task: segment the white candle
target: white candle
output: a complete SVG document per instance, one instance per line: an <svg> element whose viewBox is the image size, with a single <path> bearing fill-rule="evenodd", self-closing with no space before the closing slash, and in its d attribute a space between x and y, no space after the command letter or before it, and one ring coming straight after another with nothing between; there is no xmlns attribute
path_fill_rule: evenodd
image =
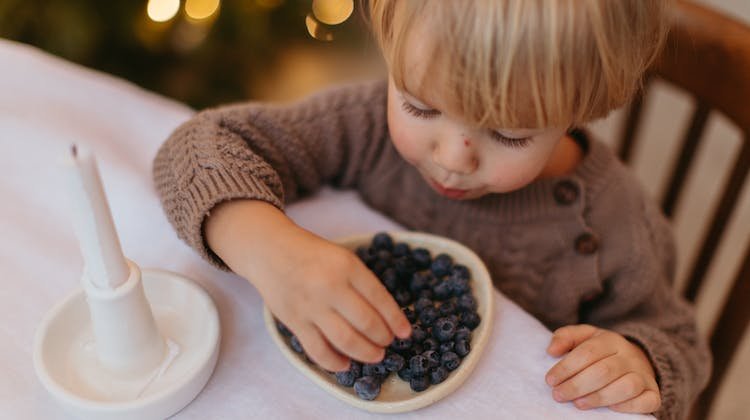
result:
<svg viewBox="0 0 750 420"><path fill-rule="evenodd" d="M84 260L86 276L96 287L104 289L114 289L127 280L129 275L129 269L116 232L95 160L92 154L86 150L73 145L71 149L71 158L66 166L72 215L76 234Z"/></svg>

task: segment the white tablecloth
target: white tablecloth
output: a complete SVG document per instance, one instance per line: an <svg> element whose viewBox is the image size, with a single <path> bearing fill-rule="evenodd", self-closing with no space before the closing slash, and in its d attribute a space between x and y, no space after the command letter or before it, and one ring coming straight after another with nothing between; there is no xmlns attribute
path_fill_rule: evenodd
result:
<svg viewBox="0 0 750 420"><path fill-rule="evenodd" d="M61 418L62 413L34 375L31 353L34 333L45 312L78 286L82 260L68 214L68 203L60 176L60 161L73 141L89 146L97 156L102 177L125 254L142 267L158 267L185 274L207 289L219 308L222 331L221 351L213 377L195 400L174 417L181 419L297 418L325 419L381 417L351 407L322 391L288 363L274 345L263 326L260 295L246 281L210 267L179 241L162 213L150 176L150 163L161 141L192 113L190 108L136 87L128 82L63 61L24 45L0 40L0 240L0 417L4 419ZM494 328L490 342L476 370L462 387L438 403L417 411L394 416L400 418L521 418L547 419L582 418L623 418L627 416L602 409L582 412L571 405L555 403L543 377L556 360L544 354L551 334L536 320L498 293ZM291 207L288 213L304 226L327 237L398 227L392 222L364 206L355 193L324 190L314 197Z"/></svg>

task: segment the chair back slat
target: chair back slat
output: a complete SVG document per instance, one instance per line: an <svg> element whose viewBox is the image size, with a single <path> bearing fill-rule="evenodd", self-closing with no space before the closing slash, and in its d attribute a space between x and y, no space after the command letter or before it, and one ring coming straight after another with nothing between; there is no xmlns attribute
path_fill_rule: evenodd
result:
<svg viewBox="0 0 750 420"><path fill-rule="evenodd" d="M744 259L735 279L723 309L720 314L717 323L721 327L716 329L711 339L710 344L714 360L711 378L705 391L701 394L695 407L695 417L701 419L706 418L710 410L711 404L731 363L733 354L740 343L750 321L750 271L750 245L748 245L745 252Z"/></svg>
<svg viewBox="0 0 750 420"><path fill-rule="evenodd" d="M703 279L717 248L722 235L729 220L750 169L750 134L745 134L743 143L721 197L720 201L711 218L711 225L709 231L704 237L699 254L692 267L685 292L685 296L689 301L694 301L701 287Z"/></svg>
<svg viewBox="0 0 750 420"><path fill-rule="evenodd" d="M620 137L618 154L620 159L626 163L630 162L636 139L635 135L640 123L644 99L649 82L646 80L642 89L628 106L625 122L622 133Z"/></svg>
<svg viewBox="0 0 750 420"><path fill-rule="evenodd" d="M668 188L662 200L662 209L666 216L671 218L683 187L686 176L694 157L700 139L703 133L710 110L709 106L703 102L699 102L694 112L687 132L682 141L680 155L675 163L668 182Z"/></svg>

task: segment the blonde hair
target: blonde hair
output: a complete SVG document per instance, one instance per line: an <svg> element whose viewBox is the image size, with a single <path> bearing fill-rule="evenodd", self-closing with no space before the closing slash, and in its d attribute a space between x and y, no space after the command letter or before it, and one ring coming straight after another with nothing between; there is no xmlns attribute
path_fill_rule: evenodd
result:
<svg viewBox="0 0 750 420"><path fill-rule="evenodd" d="M417 26L429 33L431 50L425 68L441 66L447 86L439 86L453 101L461 116L475 125L510 128L533 128L582 124L604 116L626 103L639 88L642 75L661 47L666 34L664 15L665 0L369 0L369 19L373 34L381 49L397 87L403 90L407 50L404 45ZM422 79L419 90L429 88Z"/></svg>

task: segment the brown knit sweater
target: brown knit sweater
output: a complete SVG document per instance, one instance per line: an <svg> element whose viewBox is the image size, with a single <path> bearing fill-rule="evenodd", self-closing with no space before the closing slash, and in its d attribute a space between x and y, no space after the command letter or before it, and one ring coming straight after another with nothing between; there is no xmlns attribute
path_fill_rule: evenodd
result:
<svg viewBox="0 0 750 420"><path fill-rule="evenodd" d="M604 144L578 134L577 139L586 148L586 157L570 176L540 180L512 193L488 195L472 201L454 201L435 194L412 166L403 160L391 144L386 123L386 83L380 82L336 87L289 105L239 104L203 111L174 131L155 157L153 176L166 213L179 236L216 267L228 269L206 245L201 228L211 209L220 202L238 198L262 199L280 208L325 184L358 190L367 204L408 228L451 237L472 248L485 261L497 287L551 329L570 324L587 323L618 332L642 346L655 368L664 404L656 416L667 419L683 418L696 394L706 385L711 363L706 344L697 332L692 308L670 288L674 277L675 254L671 229L657 207L648 200L633 177Z"/></svg>

